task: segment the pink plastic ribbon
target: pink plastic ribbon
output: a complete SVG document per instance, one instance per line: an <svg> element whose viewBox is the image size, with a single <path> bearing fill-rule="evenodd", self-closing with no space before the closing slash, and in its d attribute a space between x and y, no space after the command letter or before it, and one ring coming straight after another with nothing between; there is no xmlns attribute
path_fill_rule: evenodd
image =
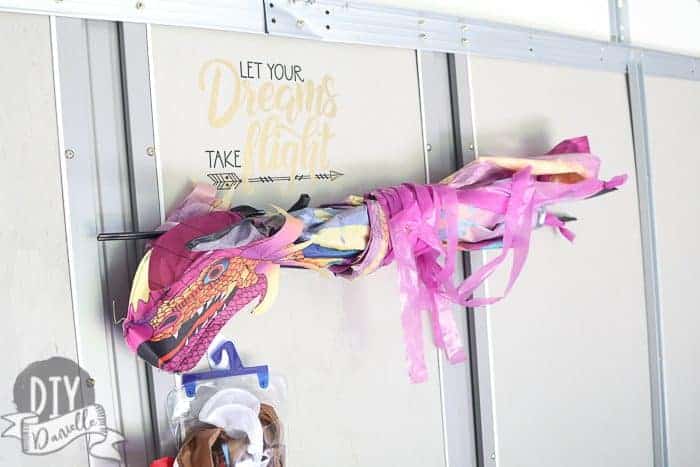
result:
<svg viewBox="0 0 700 467"><path fill-rule="evenodd" d="M526 166L507 177L490 180L488 184L480 183L479 173L488 178L498 172L486 165L481 169L477 163L471 172L458 173L456 177L438 185L405 184L372 192L368 197L377 201L389 218L390 247L383 264L396 261L399 274L400 296L403 311L401 319L403 328L411 382L423 382L428 378L424 355L421 311L428 311L435 345L444 351L449 361L455 364L466 359L460 334L452 313L452 303L470 307L489 305L501 300L511 290L523 268L528 255L531 235L534 228L536 211L551 203L585 198L606 189L614 188L625 182L627 176L618 176L607 182L597 179L598 160L590 155L586 137L563 141L548 154L575 153L571 155L590 171L590 177L575 183L561 183L550 181L549 177L538 178L532 174L532 167ZM465 205L484 210L501 216L503 229L501 252L474 272L456 287L452 282L458 249L458 205ZM502 296L493 297L474 297L474 292L505 260L511 252L513 257L509 278ZM573 241L575 235L564 226L564 221L546 212L543 223L556 229L569 241ZM547 160L553 156L540 156Z"/></svg>
<svg viewBox="0 0 700 467"><path fill-rule="evenodd" d="M510 277L504 296L511 289L523 267L528 254L530 234L533 228L535 180L527 166L513 175L509 196L505 196L503 249L500 254L469 277L456 289L452 284L457 252L457 226L455 222L458 202L457 190L452 187L405 184L373 193L374 197L389 211L393 255L398 267L403 327L411 382L421 382L427 379L423 345L421 311L426 310L429 314L435 346L443 350L451 364L466 360L461 337L452 313L452 302L468 306L477 306L493 303L501 298L473 298L473 292L504 260L512 249L514 256ZM488 203L493 210L504 204L499 200L494 204Z"/></svg>
<svg viewBox="0 0 700 467"><path fill-rule="evenodd" d="M492 304L498 301L510 291L523 267L529 251L530 234L533 228L534 204L534 179L529 166L512 175L511 193L505 210L504 221L505 226L502 249L500 254L471 274L459 287L457 293L457 301L465 306L474 307ZM513 259L510 276L503 295L499 297L474 298L473 294L477 287L487 279L505 259L512 249Z"/></svg>
<svg viewBox="0 0 700 467"><path fill-rule="evenodd" d="M399 274L400 297L403 310L401 319L405 337L406 353L409 366L409 375L412 382L422 382L427 380L427 369L425 365L421 313L424 309L429 314L435 346L443 349L450 363L459 363L466 359L460 334L453 316L452 305L445 293L445 284L451 284L457 253L457 228L456 224L457 196L454 189L446 186L429 186L405 184L400 186L378 191L372 195L391 213L389 227L393 251ZM441 241L440 229L445 229L446 242Z"/></svg>

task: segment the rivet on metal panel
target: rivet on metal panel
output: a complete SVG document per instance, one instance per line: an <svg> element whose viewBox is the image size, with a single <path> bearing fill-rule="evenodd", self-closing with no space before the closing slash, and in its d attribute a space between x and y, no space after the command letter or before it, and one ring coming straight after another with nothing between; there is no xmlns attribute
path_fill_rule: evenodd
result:
<svg viewBox="0 0 700 467"><path fill-rule="evenodd" d="M493 460L497 459L496 458L496 454L495 453L491 453L490 455L490 459Z"/></svg>
<svg viewBox="0 0 700 467"><path fill-rule="evenodd" d="M136 9L140 9L139 10L143 9L145 5L143 1L137 1L135 5Z"/></svg>
<svg viewBox="0 0 700 467"><path fill-rule="evenodd" d="M149 156L153 157L155 154L155 148L152 146L148 146L146 149L146 154Z"/></svg>
<svg viewBox="0 0 700 467"><path fill-rule="evenodd" d="M96 382L94 378L89 378L85 380L87 387L94 387Z"/></svg>
<svg viewBox="0 0 700 467"><path fill-rule="evenodd" d="M420 33L419 36L419 38L424 40L428 38L428 35L425 33Z"/></svg>
<svg viewBox="0 0 700 467"><path fill-rule="evenodd" d="M299 28L303 28L305 23L304 20L300 19L299 18L296 22L296 26Z"/></svg>
<svg viewBox="0 0 700 467"><path fill-rule="evenodd" d="M73 159L75 156L76 155L74 150L70 149L66 149L64 152L66 159Z"/></svg>
<svg viewBox="0 0 700 467"><path fill-rule="evenodd" d="M432 150L432 145L429 143L427 143L426 146L426 150L427 152L431 152Z"/></svg>
<svg viewBox="0 0 700 467"><path fill-rule="evenodd" d="M469 44L469 40L467 38L463 38L462 37L461 42L463 46L467 46Z"/></svg>
<svg viewBox="0 0 700 467"><path fill-rule="evenodd" d="M470 151L474 151L475 147L473 143L470 143L468 146L468 150Z"/></svg>

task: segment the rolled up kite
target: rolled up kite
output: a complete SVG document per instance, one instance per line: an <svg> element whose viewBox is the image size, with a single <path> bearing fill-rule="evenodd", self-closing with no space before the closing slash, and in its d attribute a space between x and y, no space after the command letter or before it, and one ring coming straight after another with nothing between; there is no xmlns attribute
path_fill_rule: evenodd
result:
<svg viewBox="0 0 700 467"><path fill-rule="evenodd" d="M429 313L434 343L452 363L464 361L466 357L453 315L452 304L474 307L495 303L502 297L474 297L476 289L512 254L511 273L503 296L509 292L523 268L528 253L531 233L536 227L551 226L572 242L574 237L561 219L547 210L556 203L584 199L615 188L626 181L624 174L605 181L599 179L599 159L591 154L586 136L563 141L545 155L519 158L481 157L436 184L406 183L369 192L363 196L352 196L336 204L310 208L305 197L287 212L277 208L267 213L248 206L222 207L212 186L198 185L160 228L168 231L155 240L142 259L134 278L124 333L127 344L150 364L168 371L181 372L191 369L203 356L214 337L232 316L247 306L259 314L272 303L277 287L279 266L329 271L349 279L367 275L388 264L397 263L403 326L410 379L415 383L427 380L421 325L421 312ZM461 282L453 281L458 252L500 248L500 253Z"/></svg>

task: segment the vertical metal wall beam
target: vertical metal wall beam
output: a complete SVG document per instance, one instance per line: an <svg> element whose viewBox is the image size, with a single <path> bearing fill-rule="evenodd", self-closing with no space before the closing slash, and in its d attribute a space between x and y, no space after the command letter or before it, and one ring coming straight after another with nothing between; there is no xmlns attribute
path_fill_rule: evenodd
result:
<svg viewBox="0 0 700 467"><path fill-rule="evenodd" d="M628 68L628 88L632 125L639 204L645 286L645 295L647 319L647 334L649 361L654 458L654 467L668 467L666 401L664 377L663 346L663 334L660 302L659 297L654 204L653 193L653 180L651 171L643 68L641 58L638 54Z"/></svg>
<svg viewBox="0 0 700 467"><path fill-rule="evenodd" d="M467 313L468 320L469 352L471 365L472 391L474 413L477 462L478 467L496 466L496 439L494 409L492 395L491 372L491 356L488 323L488 318L484 310L477 311L469 309ZM457 166L463 166L476 158L478 150L473 118L472 95L469 67L469 57L465 54L455 54L449 56L449 71L452 101L453 124ZM470 255L464 254L464 272L467 276L473 268L480 266L482 255L478 254Z"/></svg>
<svg viewBox="0 0 700 467"><path fill-rule="evenodd" d="M130 186L131 198L134 214L134 227L138 230L150 230L161 224L163 214L161 205L153 104L150 49L148 25L131 23L122 23L120 29L123 69L124 99L127 110L126 122L127 132L128 158L130 166ZM176 383L176 377L147 365L146 373L151 409L152 426L156 453L160 456L171 455L176 451L176 442L171 432L165 404L165 399ZM144 242L138 245L139 259L143 252Z"/></svg>
<svg viewBox="0 0 700 467"><path fill-rule="evenodd" d="M630 43L629 19L628 4L629 0L609 0L610 39L614 43Z"/></svg>
<svg viewBox="0 0 700 467"><path fill-rule="evenodd" d="M426 169L426 179L431 182L438 181L456 170L455 144L452 115L448 61L447 54L435 52L417 52L417 58ZM446 465L452 467L469 467L476 466L476 456L473 400L471 386L471 368L467 365L452 365L444 359L443 353L438 353L438 363L441 385L443 429ZM462 336L468 341L467 316L464 310L455 310L455 317Z"/></svg>
<svg viewBox="0 0 700 467"><path fill-rule="evenodd" d="M132 187L132 201L137 229L149 229L161 223L160 203L157 186L157 171L155 159L154 129L151 99L149 54L146 25L131 23L120 23L121 56L122 54L124 99L126 110L126 122L128 149Z"/></svg>
<svg viewBox="0 0 700 467"><path fill-rule="evenodd" d="M59 115L63 157L67 231L69 236L72 291L79 364L93 377L96 402L104 407L108 425L122 432L128 442L121 446L123 460L130 465L146 465L151 457L152 451L148 433L150 425L150 407L139 378L143 373L142 363L126 347L121 336L121 329L115 321L118 310L127 306L130 283L130 269L135 257L126 245L97 243L97 233L104 230L120 231L132 229L128 186L118 40L116 23L68 18L53 19L57 75L61 111ZM112 461L90 457L90 466L114 465Z"/></svg>

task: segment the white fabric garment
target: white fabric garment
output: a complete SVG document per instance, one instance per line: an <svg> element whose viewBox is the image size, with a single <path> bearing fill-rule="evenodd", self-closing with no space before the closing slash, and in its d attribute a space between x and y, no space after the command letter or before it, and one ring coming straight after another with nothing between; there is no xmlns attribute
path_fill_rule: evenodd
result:
<svg viewBox="0 0 700 467"><path fill-rule="evenodd" d="M247 435L249 443L247 451L251 456L236 463L236 467L261 467L263 462L263 430L259 419L260 401L250 392L237 388L230 388L219 391L206 402L200 411L199 416L200 421L222 428L230 438L240 438Z"/></svg>

